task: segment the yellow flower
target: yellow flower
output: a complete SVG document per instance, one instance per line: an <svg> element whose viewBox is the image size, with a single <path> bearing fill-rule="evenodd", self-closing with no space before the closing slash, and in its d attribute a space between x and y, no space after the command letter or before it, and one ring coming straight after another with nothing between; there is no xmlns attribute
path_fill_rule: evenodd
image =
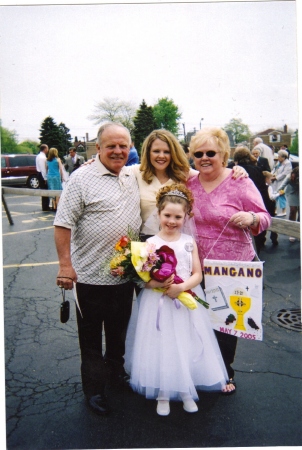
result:
<svg viewBox="0 0 302 450"><path fill-rule="evenodd" d="M148 282L151 278L149 272L145 271L145 272L141 271L143 264L147 261L148 253L146 249L148 243L144 242L139 242L131 241L131 261L136 271L139 276L144 282Z"/></svg>
<svg viewBox="0 0 302 450"><path fill-rule="evenodd" d="M123 261L127 259L124 255L119 255L115 257L110 261L110 269L114 269L118 267L121 263Z"/></svg>
<svg viewBox="0 0 302 450"><path fill-rule="evenodd" d="M192 297L192 295L186 292L181 292L177 298L188 308L192 310L196 309L198 305L196 300Z"/></svg>
<svg viewBox="0 0 302 450"><path fill-rule="evenodd" d="M198 306L198 304L196 300L194 299L192 295L186 292L181 292L177 298L183 305L189 309L193 310L197 308ZM153 290L158 292L162 292L165 291L161 288L155 288Z"/></svg>

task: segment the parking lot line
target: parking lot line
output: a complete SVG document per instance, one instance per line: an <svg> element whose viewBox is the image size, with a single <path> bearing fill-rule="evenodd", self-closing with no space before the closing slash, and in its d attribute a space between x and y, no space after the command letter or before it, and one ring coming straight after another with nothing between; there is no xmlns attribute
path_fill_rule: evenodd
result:
<svg viewBox="0 0 302 450"><path fill-rule="evenodd" d="M37 266L50 265L59 264L59 261L53 261L55 262L50 262L36 263L18 264L5 265L4 264L3 269L10 268L30 267Z"/></svg>
<svg viewBox="0 0 302 450"><path fill-rule="evenodd" d="M45 230L49 229L54 228L54 226L50 226L48 227L39 228L35 229L25 230L14 232L3 233L2 236L8 236L16 234L31 232L36 231Z"/></svg>

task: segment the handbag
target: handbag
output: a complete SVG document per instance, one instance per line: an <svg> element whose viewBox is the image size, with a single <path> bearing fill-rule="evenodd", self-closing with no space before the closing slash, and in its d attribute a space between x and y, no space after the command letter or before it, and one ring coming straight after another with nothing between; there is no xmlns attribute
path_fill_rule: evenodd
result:
<svg viewBox="0 0 302 450"><path fill-rule="evenodd" d="M65 323L69 320L70 314L70 303L69 301L65 299L65 289L63 288L61 288L62 298L63 300L60 306L60 319L61 323Z"/></svg>
<svg viewBox="0 0 302 450"><path fill-rule="evenodd" d="M263 263L256 254L253 261L223 260L208 259L208 256L228 224L227 223L222 232L214 244L204 260L205 289L206 299L210 306L209 312L212 325L214 329L223 333L246 339L255 340L263 340L262 319L263 270ZM246 230L242 230L249 241Z"/></svg>

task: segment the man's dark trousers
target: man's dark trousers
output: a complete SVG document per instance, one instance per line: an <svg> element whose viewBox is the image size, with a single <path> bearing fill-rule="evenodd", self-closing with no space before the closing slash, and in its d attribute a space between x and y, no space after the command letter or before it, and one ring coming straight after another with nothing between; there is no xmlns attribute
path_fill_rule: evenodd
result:
<svg viewBox="0 0 302 450"><path fill-rule="evenodd" d="M131 313L134 287L132 283L126 283L119 285L94 285L77 283L77 293L81 314L77 307L77 317L79 340L81 352L81 369L82 383L84 394L88 397L103 393L110 376L124 375L124 364L125 342L127 328ZM102 337L103 325L104 327L106 342L106 350L104 356L102 349Z"/></svg>
<svg viewBox="0 0 302 450"><path fill-rule="evenodd" d="M48 211L49 209L49 201L50 201L49 197L41 197L42 209L44 211ZM40 185L40 189L48 189L47 185L47 181L45 181L41 173L42 172L38 172L39 183Z"/></svg>

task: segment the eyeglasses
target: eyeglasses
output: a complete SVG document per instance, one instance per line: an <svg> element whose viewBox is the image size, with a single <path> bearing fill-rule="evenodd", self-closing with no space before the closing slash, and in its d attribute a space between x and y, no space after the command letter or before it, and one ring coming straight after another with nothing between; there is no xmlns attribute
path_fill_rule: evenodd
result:
<svg viewBox="0 0 302 450"><path fill-rule="evenodd" d="M219 153L221 152L216 152L212 150L205 152L198 151L193 154L194 157L199 159L203 157L204 155L204 153L207 157L212 158L218 153Z"/></svg>

